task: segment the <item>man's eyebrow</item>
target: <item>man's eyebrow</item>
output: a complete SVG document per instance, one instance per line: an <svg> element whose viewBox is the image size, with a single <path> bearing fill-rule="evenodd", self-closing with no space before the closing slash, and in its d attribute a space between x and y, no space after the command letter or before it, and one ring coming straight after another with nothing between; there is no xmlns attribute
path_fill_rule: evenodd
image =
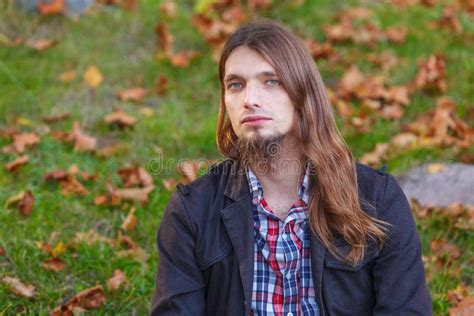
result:
<svg viewBox="0 0 474 316"><path fill-rule="evenodd" d="M265 77L279 77L274 72L270 71L263 71L257 74L258 77L264 76ZM225 75L224 82L226 82L237 79L243 79L243 77L239 75L235 74L230 74L226 76Z"/></svg>

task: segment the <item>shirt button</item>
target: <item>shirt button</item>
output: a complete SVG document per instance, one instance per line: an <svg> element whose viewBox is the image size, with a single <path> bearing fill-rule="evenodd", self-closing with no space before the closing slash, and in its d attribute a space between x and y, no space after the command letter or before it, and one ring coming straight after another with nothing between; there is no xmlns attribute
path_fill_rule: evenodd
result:
<svg viewBox="0 0 474 316"><path fill-rule="evenodd" d="M290 312L286 315L289 316L293 316L293 314L294 313Z"/></svg>
<svg viewBox="0 0 474 316"><path fill-rule="evenodd" d="M291 274L289 273L288 272L286 276L287 280L290 280L291 278Z"/></svg>
<svg viewBox="0 0 474 316"><path fill-rule="evenodd" d="M285 241L287 239L287 235L285 234L283 234L282 237Z"/></svg>

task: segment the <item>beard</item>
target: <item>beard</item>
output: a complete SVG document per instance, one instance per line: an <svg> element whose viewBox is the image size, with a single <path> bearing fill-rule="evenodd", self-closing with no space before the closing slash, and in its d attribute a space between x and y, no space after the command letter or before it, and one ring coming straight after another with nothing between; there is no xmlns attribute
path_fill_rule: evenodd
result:
<svg viewBox="0 0 474 316"><path fill-rule="evenodd" d="M257 133L256 137L245 138L247 137L241 137L237 140L236 147L239 154L239 157L245 166L251 166L254 172L265 174L275 168L280 158L284 139L286 135L280 133L270 136L264 137Z"/></svg>

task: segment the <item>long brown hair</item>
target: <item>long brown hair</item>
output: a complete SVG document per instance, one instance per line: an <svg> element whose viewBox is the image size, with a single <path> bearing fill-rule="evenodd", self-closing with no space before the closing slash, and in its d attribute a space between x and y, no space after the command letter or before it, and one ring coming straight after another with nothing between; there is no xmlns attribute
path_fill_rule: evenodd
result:
<svg viewBox="0 0 474 316"><path fill-rule="evenodd" d="M295 107L295 133L313 174L312 182L316 184L310 196L309 208L310 226L312 230L331 253L341 259L342 257L352 265L362 260L370 240L377 242L381 249L387 236L386 223L370 216L362 208L359 197L355 163L351 151L336 127L333 111L327 96L324 84L317 68L308 50L302 41L290 31L273 21L264 20L245 25L232 34L227 41L221 55L219 66L219 77L221 84L221 92L220 107L216 135L218 148L225 157L238 159L235 148L237 137L227 117L224 100L225 86L223 82L225 74L225 63L234 49L240 46L245 46L260 53L274 68ZM344 255L339 252L335 245L335 238L339 234L351 247L350 251Z"/></svg>

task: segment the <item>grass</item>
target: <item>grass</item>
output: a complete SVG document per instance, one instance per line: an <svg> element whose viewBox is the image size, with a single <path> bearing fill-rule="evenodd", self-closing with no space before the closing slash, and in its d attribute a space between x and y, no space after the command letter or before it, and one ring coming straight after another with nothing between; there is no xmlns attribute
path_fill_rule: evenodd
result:
<svg viewBox="0 0 474 316"><path fill-rule="evenodd" d="M134 260L114 257L115 249L102 243L95 246L80 245L74 252L67 251L61 255L68 268L58 273L45 271L39 264L47 257L36 245L36 241L47 241L53 232L58 233L58 241L68 242L78 232L95 228L103 235L114 238L127 213L128 207L100 207L93 204L94 195L103 192L106 181L119 182L117 168L137 164L146 167L161 150L164 159L197 158L219 159L214 139L219 97L217 66L210 58L210 49L189 21L194 5L189 1L178 2L178 18L169 22L171 30L176 38L175 48L192 48L203 52L187 69L176 68L165 61L157 60L154 28L159 20L157 1L142 0L137 11L128 12L112 7L83 16L78 22L62 17L44 17L26 14L18 10L7 11L4 4L0 4L0 33L29 39L54 38L59 40L58 46L43 52L37 52L24 46L12 47L0 46L0 127L17 125L20 130L41 132L47 125L41 121L41 116L66 111L71 113L71 119L49 125L52 130L70 130L73 121L78 120L87 132L100 138L128 144L123 154L104 159L90 154L73 152L72 146L60 143L50 136L43 136L40 144L29 152L30 162L14 175L0 167L0 204L19 191L30 189L37 200L32 215L24 219L12 208L0 208L0 244L5 248L7 256L0 257L0 275L8 274L35 285L39 291L35 300L21 299L0 283L0 314L46 314L79 291L99 283L104 285L115 269L122 269L131 281L129 289L107 294L107 304L96 314L147 314L150 304L158 260L155 248L155 235L170 194L162 185L163 178L177 175L172 164L171 175L154 175L156 188L145 206L137 205L138 226L129 235L151 255L145 264ZM425 25L440 16L442 7L429 8L414 6L402 11L388 4L363 1L376 12L373 22L383 28L403 24L411 30L404 44L379 43L372 48L350 44L336 45L337 51L365 71L376 73L377 69L362 59L367 54L389 50L398 56L400 64L388 73L389 83L405 84L414 78L417 59L435 53L445 54L447 61L448 94L459 104L458 115L467 118L467 109L473 105L474 64L471 58L474 24L465 14L460 19L465 31L461 36L444 31L432 31ZM468 253L473 253L474 237L472 232L451 229L453 224L444 218L431 217L417 221L425 256L430 253L429 244L432 239L441 238L454 243L464 251L458 261L461 268L459 275L453 277L446 271L433 275L429 285L436 314L446 314L450 305L446 293L460 282L473 286L473 272ZM282 21L302 36L324 40L321 25L331 23L337 11L359 4L357 2L307 1L300 7L280 2L259 14ZM371 133L360 134L341 128L357 159L374 148L376 143L388 141L403 125L434 106L436 96L417 92L413 97L406 114L399 122L378 119ZM91 194L83 198L62 196L57 186L44 182L43 175L51 170L66 169L75 162L81 170L98 174L98 180L84 184ZM387 162L390 172L398 174L416 165L431 161L453 162L459 160L459 153L450 149L430 149L422 148L399 154ZM141 105L116 100L116 90L134 86L153 87L156 77L162 74L168 78L169 88L165 96L150 95ZM109 128L102 121L104 115L111 112L117 105L140 120L134 129L122 131ZM86 68L94 63L106 78L94 92L83 85L81 75ZM317 63L324 79L331 88L336 83L346 68L321 61ZM57 75L68 70L75 70L79 77L67 84L57 81ZM0 164L13 160L11 156L0 153ZM154 114L148 117L139 111L145 107L152 109ZM8 144L8 139L0 138L0 146Z"/></svg>

